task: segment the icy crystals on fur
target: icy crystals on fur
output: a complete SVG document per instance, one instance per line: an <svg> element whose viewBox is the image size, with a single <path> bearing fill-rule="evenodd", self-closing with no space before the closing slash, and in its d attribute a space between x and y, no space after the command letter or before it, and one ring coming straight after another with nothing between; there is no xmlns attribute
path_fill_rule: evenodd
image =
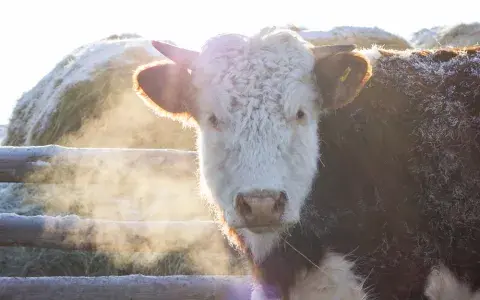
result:
<svg viewBox="0 0 480 300"><path fill-rule="evenodd" d="M284 222L298 221L300 208L309 191L316 169L318 146L316 117L315 88L311 73L315 62L312 53L297 39L289 34L278 33L269 35L255 37L251 40L236 35L225 35L209 41L193 67L193 83L198 90L197 100L200 104L199 121L200 129L198 140L202 186L212 198L218 201L228 224L238 223L233 200L237 193L255 189L285 190L288 200L283 217ZM299 122L296 116L298 110L302 110L306 116ZM216 128L208 122L213 113L217 122Z"/></svg>
<svg viewBox="0 0 480 300"><path fill-rule="evenodd" d="M299 222L301 208L310 191L315 174L319 150L317 132L318 118L323 108L339 108L352 100L371 75L371 66L363 55L348 52L354 49L350 45L337 47L315 48L293 31L268 28L253 37L230 34L220 35L209 40L199 54L163 44L156 44L156 48L170 58L174 63L143 66L134 76L136 90L150 107L169 117L176 118L190 117L197 128L197 142L200 164L200 181L203 193L230 228L236 228L252 251L256 259L261 259L278 240L280 228L268 225L279 222L270 211L281 205L278 216L282 226ZM253 221L247 221L248 209L252 210L252 204L257 206L253 210L263 216ZM240 200L250 201L247 206L239 209ZM265 203L274 203L271 208ZM255 225L263 229L254 230ZM247 195L246 199L237 195Z"/></svg>

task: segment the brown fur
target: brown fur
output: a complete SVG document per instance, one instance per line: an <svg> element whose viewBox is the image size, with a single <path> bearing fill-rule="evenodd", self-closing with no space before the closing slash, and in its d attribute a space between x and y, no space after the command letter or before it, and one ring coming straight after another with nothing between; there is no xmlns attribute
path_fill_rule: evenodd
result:
<svg viewBox="0 0 480 300"><path fill-rule="evenodd" d="M475 287L480 285L480 233L477 229L480 225L480 142L478 134L480 127L480 47L466 49L445 49L413 52L409 57L401 58L400 52L384 51L383 56L375 65L374 74L367 86L351 104L324 119L320 129L322 141L322 162L310 205L316 208L317 216L305 217L305 221L317 229L324 244L341 253L351 253L357 260L358 274L369 276L366 284L379 299L423 299L424 284L431 267L443 262L455 273Z"/></svg>
<svg viewBox="0 0 480 300"><path fill-rule="evenodd" d="M319 172L306 206L302 212L302 222L289 230L282 238L280 242L262 262L255 263L240 237L223 222L222 229L232 242L249 257L254 268L254 274L265 287L274 289L285 298L296 283L296 274L315 271L330 251L345 254L356 262L356 274L366 278L365 286L370 288L370 295L378 299L425 299L424 292L427 277L433 267L443 263L461 280L470 284L476 289L480 286L480 232L476 228L480 228L480 141L477 133L480 128L480 47L467 49L447 49L406 52L381 50L382 57L376 62L371 79L353 102L323 119L319 129L322 157L318 164ZM169 107L170 113L185 112L185 108ZM163 105L168 106L162 91L158 91ZM358 91L347 90L348 95L355 95ZM363 84L362 78L352 77Z"/></svg>

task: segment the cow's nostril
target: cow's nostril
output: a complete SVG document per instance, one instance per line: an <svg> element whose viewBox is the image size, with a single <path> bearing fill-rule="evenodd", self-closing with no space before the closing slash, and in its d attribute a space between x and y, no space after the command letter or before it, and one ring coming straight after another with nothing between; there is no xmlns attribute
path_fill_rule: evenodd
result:
<svg viewBox="0 0 480 300"><path fill-rule="evenodd" d="M286 201L287 203L287 198L286 193L282 191L279 195L278 199L275 202L273 209L274 212L283 212L285 207Z"/></svg>
<svg viewBox="0 0 480 300"><path fill-rule="evenodd" d="M251 214L252 212L251 206L247 203L246 199L242 194L238 194L237 196L236 203L237 208L240 213L240 214L245 215Z"/></svg>
<svg viewBox="0 0 480 300"><path fill-rule="evenodd" d="M288 201L286 193L272 190L253 190L253 191L238 193L235 198L235 210L238 215L246 227L252 228L268 226L268 227L280 225L282 216L284 213L287 201Z"/></svg>

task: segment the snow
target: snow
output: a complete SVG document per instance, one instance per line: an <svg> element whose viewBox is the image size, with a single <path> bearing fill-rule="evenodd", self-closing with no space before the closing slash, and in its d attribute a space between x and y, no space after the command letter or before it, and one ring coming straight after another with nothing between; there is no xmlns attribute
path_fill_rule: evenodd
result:
<svg viewBox="0 0 480 300"><path fill-rule="evenodd" d="M30 117L26 120L16 120L12 121L10 126L16 129L22 127L26 127L27 135L25 144L30 146L30 141L32 136L36 131L40 132L44 131L62 96L68 88L77 83L91 79L94 73L111 61L120 58L130 50L141 49L145 50L147 54L154 58L163 56L151 45L150 40L138 38L133 39L115 40L101 40L90 43L78 48L68 55L63 58L52 71L42 78L37 85L27 92L18 100L17 107L25 111ZM121 61L126 64L133 62L127 58Z"/></svg>

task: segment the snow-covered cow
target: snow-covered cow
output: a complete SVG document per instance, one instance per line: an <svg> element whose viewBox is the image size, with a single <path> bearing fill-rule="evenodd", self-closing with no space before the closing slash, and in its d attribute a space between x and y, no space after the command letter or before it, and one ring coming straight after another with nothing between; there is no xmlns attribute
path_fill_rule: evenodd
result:
<svg viewBox="0 0 480 300"><path fill-rule="evenodd" d="M140 67L134 75L134 89L156 113L196 127L201 187L231 242L247 256L252 264L257 283L251 299L418 299L424 297L427 279L433 268L443 264L463 279L470 279L475 288L480 284L480 243L474 241L478 234L480 206L473 201L480 191L480 172L477 136L471 127L478 123L478 111L469 111L470 107L478 108L480 51L399 52L374 49L356 51L352 45L312 46L293 31L268 28L251 37L232 34L220 35L207 41L200 53L153 41L154 46L169 59ZM455 234L464 234L455 241ZM336 109L336 114L325 113Z"/></svg>

